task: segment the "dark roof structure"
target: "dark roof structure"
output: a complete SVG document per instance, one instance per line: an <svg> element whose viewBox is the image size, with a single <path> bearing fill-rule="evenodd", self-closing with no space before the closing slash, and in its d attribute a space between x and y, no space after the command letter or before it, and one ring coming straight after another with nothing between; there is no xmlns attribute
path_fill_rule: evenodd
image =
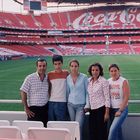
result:
<svg viewBox="0 0 140 140"><path fill-rule="evenodd" d="M118 3L122 4L120 3L133 2L140 2L139 0L45 0L48 2L52 2L65 3L106 3L111 4Z"/></svg>
<svg viewBox="0 0 140 140"><path fill-rule="evenodd" d="M113 4L117 3L120 4L125 4L127 2L131 2L140 3L140 0L43 0L49 2L63 3L67 3L80 4L85 4L83 3L88 4L86 3L92 4L96 3L96 4L100 3ZM25 0L12 0L20 4L23 4L23 1Z"/></svg>

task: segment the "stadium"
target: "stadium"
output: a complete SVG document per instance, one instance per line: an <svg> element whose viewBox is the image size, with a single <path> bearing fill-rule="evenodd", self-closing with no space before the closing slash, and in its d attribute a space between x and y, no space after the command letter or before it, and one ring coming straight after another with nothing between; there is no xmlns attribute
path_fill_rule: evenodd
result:
<svg viewBox="0 0 140 140"><path fill-rule="evenodd" d="M69 0L0 0L0 100L0 120L7 119L8 120L12 118L12 112L22 112L24 109L21 103L20 98L19 89L26 75L27 75L35 71L35 67L34 63L39 56L47 59L48 63L47 72L53 69L51 58L54 54L59 54L64 56L64 68L68 70L68 62L73 58L80 60L80 71L87 74L87 70L90 64L95 62L99 62L103 65L105 72L105 77L109 78L108 66L112 63L116 63L120 66L122 75L123 75L129 80L131 91L131 95L129 103L129 116L124 126L124 134L126 140L139 140L140 136L139 132L140 124L140 93L139 95L140 88L139 84L140 80L140 25L140 4L139 0L75 0L77 1ZM8 116L4 115L9 111L10 112Z"/></svg>

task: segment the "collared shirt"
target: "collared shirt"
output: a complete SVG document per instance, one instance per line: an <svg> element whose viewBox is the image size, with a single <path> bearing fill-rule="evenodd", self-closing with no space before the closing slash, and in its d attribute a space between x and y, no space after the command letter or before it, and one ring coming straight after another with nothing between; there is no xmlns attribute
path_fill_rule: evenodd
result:
<svg viewBox="0 0 140 140"><path fill-rule="evenodd" d="M29 106L41 106L45 105L48 101L48 83L47 74L45 77L43 81L41 81L39 76L37 72L33 73L27 76L24 81L20 89L22 91L26 93L27 95L27 102Z"/></svg>
<svg viewBox="0 0 140 140"><path fill-rule="evenodd" d="M105 105L105 107L110 107L110 101L109 88L109 84L108 82L104 77L100 76L93 84L93 82L90 77L90 80L89 78L88 90L90 102L91 109L97 109Z"/></svg>
<svg viewBox="0 0 140 140"><path fill-rule="evenodd" d="M87 77L85 74L80 73L74 85L71 75L70 74L67 78L67 88L68 102L76 105L79 104L85 104L85 108L89 108L89 99L87 91L88 78Z"/></svg>

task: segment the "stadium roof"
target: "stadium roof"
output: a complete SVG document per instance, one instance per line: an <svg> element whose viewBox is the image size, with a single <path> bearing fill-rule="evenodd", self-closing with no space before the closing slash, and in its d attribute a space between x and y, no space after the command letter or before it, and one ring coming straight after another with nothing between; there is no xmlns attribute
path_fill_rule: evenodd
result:
<svg viewBox="0 0 140 140"><path fill-rule="evenodd" d="M116 6L135 6L140 6L140 0L43 0L48 2L46 8L40 11L34 11L34 14L47 13L57 12L68 11L83 9L85 9L93 7ZM0 0L0 11L5 12L12 12L17 13L28 14L28 10L25 10L23 5L24 1L25 0Z"/></svg>
<svg viewBox="0 0 140 140"><path fill-rule="evenodd" d="M139 2L139 0L47 0L45 1L52 2L65 3L92 3L90 4L97 3L97 4L100 3L104 3L111 4L118 3L122 4L120 3L133 2Z"/></svg>
<svg viewBox="0 0 140 140"><path fill-rule="evenodd" d="M93 4L94 3L98 3L96 4L100 3L113 4L117 3L120 4L122 4L128 2L133 2L140 3L140 1L138 0L43 0L49 2L64 3L71 3L76 4L89 3ZM23 1L25 0L12 0L20 4L23 4Z"/></svg>

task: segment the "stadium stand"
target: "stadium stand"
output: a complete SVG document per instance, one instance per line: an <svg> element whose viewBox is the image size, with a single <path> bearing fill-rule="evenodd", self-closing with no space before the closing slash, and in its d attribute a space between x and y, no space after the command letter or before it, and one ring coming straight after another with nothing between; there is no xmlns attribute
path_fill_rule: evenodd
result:
<svg viewBox="0 0 140 140"><path fill-rule="evenodd" d="M0 126L10 126L10 122L7 120L0 120Z"/></svg>
<svg viewBox="0 0 140 140"><path fill-rule="evenodd" d="M11 13L0 11L0 60L16 59L20 59L25 57L46 56L50 56L54 54L69 55L91 55L95 54L100 55L110 55L123 54L127 55L136 54L140 54L140 9L138 5L125 5L126 2L138 2L138 0L93 0L80 0L76 1L70 0L65 0L65 2L77 3L81 3L83 4L88 3L92 4L97 3L107 3L103 6L77 10L76 8L72 11L58 12L58 11L51 13L43 13L36 16L32 11L27 14L15 13ZM125 140L139 140L140 136L139 130L140 124L140 115L131 114L130 113L123 126L123 134ZM21 111L0 111L0 120L6 119L11 125L14 120L26 120L26 116L25 112ZM87 134L86 140L88 140L87 124L84 132L86 136ZM123 5L112 6L115 3L119 4L122 3ZM53 1L58 2L57 0L47 0L53 2ZM60 3L64 1L59 1ZM13 0L16 1L20 0Z"/></svg>
<svg viewBox="0 0 140 140"><path fill-rule="evenodd" d="M18 140L22 140L22 136L21 132L19 128L15 126L0 126L0 139L4 139L2 140L6 139L10 139L13 140L11 139L15 140L13 139Z"/></svg>
<svg viewBox="0 0 140 140"><path fill-rule="evenodd" d="M21 111L0 111L0 120L8 120L10 123L11 125L13 121L16 120L26 120L27 117L25 112ZM10 116L10 117L9 118L9 116Z"/></svg>
<svg viewBox="0 0 140 140"><path fill-rule="evenodd" d="M32 11L26 15L21 14L13 13L0 12L0 53L1 59L11 59L16 56L18 58L36 56L45 56L52 55L56 53L64 55L70 55L103 54L109 54L113 55L118 54L139 54L140 52L139 46L140 42L140 26L139 21L140 13L139 15L140 10L138 6L115 6L109 5L102 7L96 7L73 11L46 13L47 14L34 15ZM9 54L8 51L2 51L6 49L12 52ZM12 51L17 51L13 53Z"/></svg>
<svg viewBox="0 0 140 140"><path fill-rule="evenodd" d="M16 12L11 13L0 11L0 60L16 59L20 59L26 57L46 56L50 56L54 54L69 55L91 55L95 54L100 55L112 55L123 54L127 55L136 54L140 54L140 9L138 5L125 5L126 2L138 2L138 0L93 0L80 0L76 1L70 0L64 0L65 2L78 3L83 3L81 4L89 3L94 5L94 3L107 3L103 6L88 8L77 10L75 7L75 10L69 11L60 12L56 11L51 13L44 13L36 15L32 11L27 14L15 13ZM123 126L123 134L125 140L139 140L140 136L139 129L140 116L133 114L132 116L130 113ZM14 120L26 120L26 116L25 112L21 111L0 111L0 120L7 120L11 125ZM23 0L13 0L20 3ZM87 131L86 124L85 128L85 133L89 133ZM58 2L57 0L47 0L53 2L53 1ZM87 139L88 140L88 134L85 134ZM117 3L118 5L113 6L114 3ZM64 1L59 1L60 3ZM121 3L124 5L119 5ZM133 128L132 130L129 128Z"/></svg>
<svg viewBox="0 0 140 140"><path fill-rule="evenodd" d="M76 140L74 139L79 140L80 140L80 136L79 123L74 121L48 121L47 126L49 128L66 128L70 131L71 135L71 140Z"/></svg>
<svg viewBox="0 0 140 140"><path fill-rule="evenodd" d="M58 140L58 138L62 140L71 140L71 135L68 129L56 128L44 128L30 127L28 130L28 136L29 140L31 139L32 140L40 140L38 139L43 140L50 140L50 138L53 140Z"/></svg>
<svg viewBox="0 0 140 140"><path fill-rule="evenodd" d="M123 125L123 132L124 140L139 140L140 136L139 130L140 126L140 115L136 115L135 113L130 113L128 116L128 117L125 121ZM13 121L14 123L14 120L23 120L23 123L26 119L26 115L25 112L15 111L0 111L0 120L5 120L9 122L10 122L11 126ZM87 140L89 140L87 124L88 122L88 114L86 117L84 128L84 135L86 139ZM34 125L33 123L34 127L36 125L36 121ZM7 125L6 123L5 128Z"/></svg>

